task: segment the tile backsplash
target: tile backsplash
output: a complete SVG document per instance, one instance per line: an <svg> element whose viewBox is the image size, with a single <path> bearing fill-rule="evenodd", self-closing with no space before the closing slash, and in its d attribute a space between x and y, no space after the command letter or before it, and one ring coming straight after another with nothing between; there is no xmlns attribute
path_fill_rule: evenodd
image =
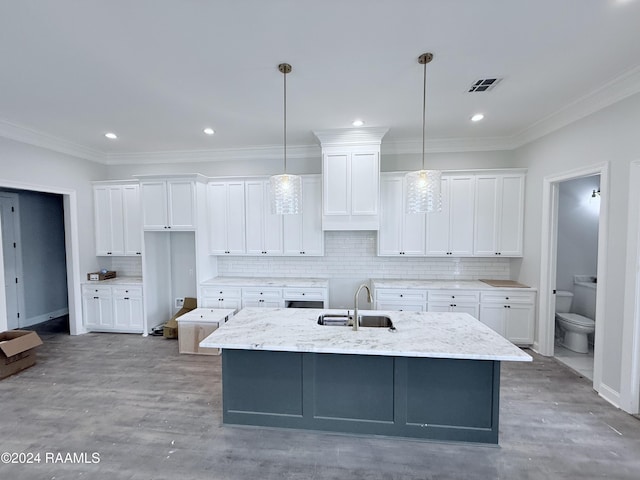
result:
<svg viewBox="0 0 640 480"><path fill-rule="evenodd" d="M119 277L125 276L142 277L142 261L141 257L135 256L131 256L129 257L100 257L100 267L116 271Z"/></svg>
<svg viewBox="0 0 640 480"><path fill-rule="evenodd" d="M408 257L377 257L377 233L372 231L327 231L325 235L325 257L218 257L218 272L220 276L295 277L348 278L360 277L375 278L400 278L462 280L475 280L481 278L510 279L510 260L506 258L440 258Z"/></svg>

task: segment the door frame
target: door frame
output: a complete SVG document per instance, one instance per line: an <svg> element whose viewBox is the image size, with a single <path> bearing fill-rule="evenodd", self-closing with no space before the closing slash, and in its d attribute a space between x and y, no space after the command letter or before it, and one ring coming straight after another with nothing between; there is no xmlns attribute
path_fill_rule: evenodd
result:
<svg viewBox="0 0 640 480"><path fill-rule="evenodd" d="M622 352L620 401L621 408L631 414L640 414L640 213L637 207L640 203L640 191L636 188L640 181L640 160L631 162L630 167L627 248L627 265L625 277L625 295L623 319Z"/></svg>
<svg viewBox="0 0 640 480"><path fill-rule="evenodd" d="M538 304L538 332L536 349L541 355L554 356L555 306L555 296L553 292L556 284L559 184L565 181L589 176L600 175L600 207L598 233L598 254L597 269L598 285L596 297L596 308L594 350L594 369L593 388L601 395L611 402L617 404L616 393L602 383L602 369L604 357L603 346L605 328L607 323L605 311L607 272L607 262L609 191L609 161L544 177L543 182L540 286Z"/></svg>
<svg viewBox="0 0 640 480"><path fill-rule="evenodd" d="M58 194L63 196L65 243L67 270L67 280L70 334L75 335L86 333L82 320L82 300L80 283L81 279L80 268L80 250L77 195L76 190L64 188L10 181L0 178L0 187L46 193ZM0 332L7 329L6 320L0 317ZM4 289L2 289L0 303L4 302Z"/></svg>
<svg viewBox="0 0 640 480"><path fill-rule="evenodd" d="M18 312L21 313L21 317L18 321L18 328L20 328L21 321L26 318L25 313L24 278L22 255L21 228L19 220L20 216L20 209L19 194L12 192L0 191L0 196L9 197L14 200L15 208L15 214L13 218L14 238L16 242L15 254L16 256L16 275L19 279L17 286L17 304ZM4 274L4 265L2 265L2 274ZM7 317L7 324L9 323L9 319Z"/></svg>

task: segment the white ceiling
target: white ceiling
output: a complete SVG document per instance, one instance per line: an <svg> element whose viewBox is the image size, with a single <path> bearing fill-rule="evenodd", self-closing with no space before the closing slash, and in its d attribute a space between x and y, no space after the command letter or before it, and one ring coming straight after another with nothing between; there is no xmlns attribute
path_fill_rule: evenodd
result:
<svg viewBox="0 0 640 480"><path fill-rule="evenodd" d="M433 51L435 60L428 66L427 137L451 144L511 143L567 112L576 117L586 110L640 90L640 0L291 0L19 0L0 0L0 134L17 138L39 138L41 142L68 142L86 150L88 156L107 158L146 152L197 151L282 145L282 75L276 65L288 61L294 68L288 77L288 146L317 144L313 130L349 128L355 118L363 118L368 126L389 126L385 142L406 142L421 138L422 66L417 63L418 54ZM485 93L466 93L471 82L489 76L505 77L495 90ZM468 118L477 111L485 113L485 120L473 125ZM120 138L111 142L102 135L111 130ZM201 132L208 125L217 131L211 138Z"/></svg>

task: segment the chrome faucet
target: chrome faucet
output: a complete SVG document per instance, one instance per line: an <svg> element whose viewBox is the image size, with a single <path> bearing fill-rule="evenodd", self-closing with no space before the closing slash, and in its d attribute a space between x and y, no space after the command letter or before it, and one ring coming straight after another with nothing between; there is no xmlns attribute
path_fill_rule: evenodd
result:
<svg viewBox="0 0 640 480"><path fill-rule="evenodd" d="M361 284L358 288L355 294L354 301L355 307L354 311L353 328L354 332L358 330L358 297L362 288L366 288L368 294L367 301L372 304L372 297L371 292L369 288L366 284Z"/></svg>

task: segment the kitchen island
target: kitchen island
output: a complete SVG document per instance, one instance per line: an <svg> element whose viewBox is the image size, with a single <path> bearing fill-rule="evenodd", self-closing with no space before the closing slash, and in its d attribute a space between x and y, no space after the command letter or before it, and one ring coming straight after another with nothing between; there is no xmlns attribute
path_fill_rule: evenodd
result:
<svg viewBox="0 0 640 480"><path fill-rule="evenodd" d="M363 327L354 332L351 327L320 325L317 319L324 314L344 314L344 310L246 308L200 343L202 347L222 349L223 423L230 424L268 426L408 437L448 441L462 441L494 444L498 442L500 368L501 361L531 361L531 357L467 313L390 312L360 311L366 315L387 315L396 329Z"/></svg>

